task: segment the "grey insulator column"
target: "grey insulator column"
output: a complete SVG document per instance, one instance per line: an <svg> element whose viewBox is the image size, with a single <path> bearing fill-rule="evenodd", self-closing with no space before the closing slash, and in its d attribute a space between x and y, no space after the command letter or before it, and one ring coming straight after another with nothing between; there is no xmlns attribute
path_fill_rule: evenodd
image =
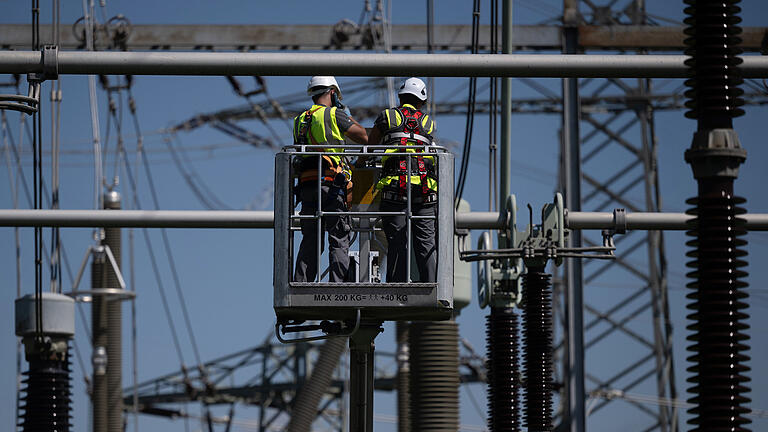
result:
<svg viewBox="0 0 768 432"><path fill-rule="evenodd" d="M21 402L23 413L19 413L19 427L25 432L69 432L71 426L70 406L71 400L69 340L74 336L74 300L61 294L45 292L38 295L30 294L15 300L15 325L16 335L22 338L26 360L29 362L29 368L24 374ZM42 311L41 317L38 321L38 311Z"/></svg>
<svg viewBox="0 0 768 432"><path fill-rule="evenodd" d="M122 364L122 301L115 299L106 302L107 326L107 417L108 432L119 432L123 430ZM118 267L121 268L121 228L105 228L105 234L104 243L110 247ZM107 262L105 266L106 288L121 289L120 284L112 265ZM104 200L104 208L110 210L117 210L121 208L120 194L113 191L106 194Z"/></svg>
<svg viewBox="0 0 768 432"><path fill-rule="evenodd" d="M458 369L458 323L451 321L428 321L426 322L412 322L409 330L410 362L411 382L410 386L411 406L411 425L413 431L426 432L456 432L459 426L458 397L459 376Z"/></svg>
<svg viewBox="0 0 768 432"><path fill-rule="evenodd" d="M403 321L396 321L397 360L398 365L396 386L397 394L398 432L411 432L410 400L411 401L409 384L410 382L410 351L408 341L410 323Z"/></svg>
<svg viewBox="0 0 768 432"><path fill-rule="evenodd" d="M92 376L92 387L91 391L93 432L107 432L107 376L106 372L108 339L107 300L104 296L94 295L91 310L92 315L91 324L93 349L92 358L93 371ZM102 254L94 254L91 270L91 285L93 290L101 289L106 287L106 274L104 265L108 258Z"/></svg>
<svg viewBox="0 0 768 432"><path fill-rule="evenodd" d="M348 338L332 338L325 341L320 350L319 355L310 376L296 397L293 405L291 418L287 430L289 432L309 432L314 421L317 417L318 407L332 380L334 371L338 365L340 357L344 351Z"/></svg>

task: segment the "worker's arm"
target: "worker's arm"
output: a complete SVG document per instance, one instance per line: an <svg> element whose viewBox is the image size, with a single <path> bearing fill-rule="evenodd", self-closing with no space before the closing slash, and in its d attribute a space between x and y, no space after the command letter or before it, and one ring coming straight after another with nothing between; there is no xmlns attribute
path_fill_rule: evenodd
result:
<svg viewBox="0 0 768 432"><path fill-rule="evenodd" d="M368 144L369 140L368 134L367 134L365 129L358 123L350 117L353 124L344 132L346 137L359 144Z"/></svg>
<svg viewBox="0 0 768 432"><path fill-rule="evenodd" d="M336 122L340 131L350 140L356 143L364 145L368 143L368 136L366 130L346 112L335 107L331 109L334 116L335 115Z"/></svg>

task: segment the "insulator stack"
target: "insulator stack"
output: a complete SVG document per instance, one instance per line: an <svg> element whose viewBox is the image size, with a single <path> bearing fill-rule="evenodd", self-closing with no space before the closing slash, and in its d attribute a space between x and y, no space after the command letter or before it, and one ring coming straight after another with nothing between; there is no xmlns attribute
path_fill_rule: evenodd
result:
<svg viewBox="0 0 768 432"><path fill-rule="evenodd" d="M685 9L687 17L684 21L688 26L684 33L689 36L685 41L687 48L685 53L692 57L685 62L690 68L693 76L685 82L689 89L685 94L689 99L685 104L690 110L686 112L686 117L699 119L699 130L705 129L732 128L732 118L742 115L743 111L740 107L744 103L740 97L744 92L738 87L742 82L738 67L743 61L737 56L742 52L739 48L741 29L738 25L742 20L735 14L741 10L737 5L741 0L684 0L690 6Z"/></svg>
<svg viewBox="0 0 768 432"><path fill-rule="evenodd" d="M411 390L411 415L412 423L411 430L422 432L453 432L459 429L458 396L459 377L458 368L458 324L452 321L429 321L427 322L412 322L409 331Z"/></svg>
<svg viewBox="0 0 768 432"><path fill-rule="evenodd" d="M686 0L687 53L691 58L685 62L690 67L691 78L685 82L690 88L686 93L689 110L685 116L697 119L697 128L691 148L686 153L686 160L691 164L698 183L698 197L687 201L695 206L687 212L694 216L687 234L694 238L686 243L693 248L687 255L694 259L687 264L693 270L687 274L693 280L687 286L694 291L687 296L692 301L687 307L694 312L688 315L692 356L687 359L692 364L687 370L693 374L687 381L694 385L687 390L694 395L688 401L695 406L688 411L692 416L688 423L694 426L693 431L745 431L750 421L746 418L748 398L747 356L748 344L745 282L746 272L740 269L746 266L744 244L744 221L737 217L745 211L737 206L745 200L734 195L733 185L738 173L738 167L746 158L732 125L732 119L742 114L739 63L740 24L738 0Z"/></svg>
<svg viewBox="0 0 768 432"><path fill-rule="evenodd" d="M518 355L519 350L518 331L519 327L517 315L512 308L493 308L490 315L486 317L486 339L489 353L486 367L489 387L488 396L488 424L490 432L520 432L520 393L520 367Z"/></svg>
<svg viewBox="0 0 768 432"><path fill-rule="evenodd" d="M107 389L106 399L107 407L107 431L120 431L123 427L122 360L122 308L123 302L113 299L106 302L107 330ZM110 248L118 266L122 266L121 255L121 228L106 228L104 241ZM107 288L117 289L121 288L117 275L112 266L107 263L105 267ZM120 203L119 198L117 202L108 203L105 207L119 209Z"/></svg>
<svg viewBox="0 0 768 432"><path fill-rule="evenodd" d="M348 338L330 338L325 341L319 350L319 355L314 365L311 375L308 380L302 387L295 400L292 409L290 422L286 430L290 432L308 432L312 430L312 425L317 417L317 413L324 394L326 393L333 380L333 373L338 365L341 356L345 349Z"/></svg>
<svg viewBox="0 0 768 432"><path fill-rule="evenodd" d="M526 388L525 422L529 432L552 432L553 385L552 380L553 368L552 364L553 334L552 295L550 289L550 275L544 272L544 267L528 267L527 272L524 276L523 283L525 307L524 314L525 318L523 327L525 344L525 351L524 360L526 375Z"/></svg>
<svg viewBox="0 0 768 432"><path fill-rule="evenodd" d="M745 332L750 327L747 323L745 283L742 279L748 275L742 269L747 263L742 259L747 253L742 249L746 242L742 237L747 232L743 227L743 220L736 218L745 211L737 205L745 201L733 195L729 188L720 188L716 192L704 195L700 190L700 198L687 201L697 206L687 212L696 217L688 234L694 238L686 243L693 248L687 255L694 259L687 264L693 270L687 274L694 280L686 285L694 291L687 296L692 301L687 307L693 311L687 318L693 322L687 328L693 332L688 338L694 343L687 348L694 353L687 360L693 364L688 369L693 375L687 380L694 385L688 391L695 396L688 400L696 406L688 411L694 416L687 422L696 427L691 431L748 431L744 426L752 422L743 415L750 411L746 406L750 400L743 395L751 390L746 386L750 378L745 374L751 369L745 364L750 358L744 353L750 348L746 343L749 337Z"/></svg>
<svg viewBox="0 0 768 432"><path fill-rule="evenodd" d="M107 307L108 301L106 297L97 294L92 300L91 315L91 337L94 349L92 360L94 367L91 390L93 432L102 432L107 431L108 406L107 401L107 381L106 366L108 359L106 350L108 343L108 322ZM105 287L107 278L105 268L106 256L95 255L91 268L91 277L92 289L97 289Z"/></svg>
<svg viewBox="0 0 768 432"><path fill-rule="evenodd" d="M25 412L20 416L22 431L27 432L36 432L40 431L53 432L66 432L70 430L70 413L71 391L69 361L68 353L53 354L49 352L36 354L29 360L29 370L23 374L27 377L22 381L25 386L22 391L26 394L22 397L24 404L22 408Z"/></svg>

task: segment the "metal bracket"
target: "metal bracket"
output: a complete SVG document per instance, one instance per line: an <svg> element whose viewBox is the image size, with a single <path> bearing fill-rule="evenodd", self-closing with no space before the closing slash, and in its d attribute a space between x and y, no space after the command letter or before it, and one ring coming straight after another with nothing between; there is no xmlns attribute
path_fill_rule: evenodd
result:
<svg viewBox="0 0 768 432"><path fill-rule="evenodd" d="M45 45L41 50L41 60L42 72L36 73L30 73L27 75L27 79L30 84L35 83L41 83L47 80L57 80L59 75L58 70L58 46L54 45Z"/></svg>
<svg viewBox="0 0 768 432"><path fill-rule="evenodd" d="M43 73L31 73L27 75L27 80L29 84L27 95L0 94L0 109L6 109L21 112L30 115L37 113L40 105L41 83L46 79L54 79L58 78L57 59L58 48L55 46L45 46L42 52L42 57Z"/></svg>
<svg viewBox="0 0 768 432"><path fill-rule="evenodd" d="M275 333L276 337L281 343L285 344L314 341L342 337L351 337L360 329L361 317L361 313L360 309L356 309L356 316L355 323L351 330L347 333L329 334L324 335L291 339L284 339L281 335L280 327L282 324L282 334L286 333L286 329L287 327L291 333L289 326L288 328L286 324L278 322L275 325ZM302 329L293 328L293 331L300 331L305 328L308 330L322 330L323 324L318 325L300 326Z"/></svg>
<svg viewBox="0 0 768 432"><path fill-rule="evenodd" d="M72 291L64 294L80 302L90 302L94 296L103 296L110 300L126 300L136 298L136 293L126 289L126 284L112 251L108 245L98 245L88 247L73 285ZM78 290L81 279L88 262L88 258L92 256L96 259L106 257L118 281L120 288L105 288L89 290Z"/></svg>
<svg viewBox="0 0 768 432"><path fill-rule="evenodd" d="M523 272L523 266L545 266L548 260L553 260L556 265L561 265L564 258L615 259L613 237L614 231L603 235L603 246L571 248L566 247L566 237L569 232L565 225L566 215L562 194L557 193L552 203L543 206L541 214L541 224L535 224L533 220L533 208L528 204L530 222L523 231L517 229L517 208L515 195L508 197L506 206L508 223L505 230L500 231L499 239L507 244L506 248L492 249L489 233L484 233L478 241L478 250L460 250L460 260L478 262L478 300L481 308L491 305L495 307L511 307L521 304L520 276ZM615 232L626 232L626 215L623 209L617 209L614 213Z"/></svg>
<svg viewBox="0 0 768 432"><path fill-rule="evenodd" d="M612 242L604 242L604 246L571 248L565 246L565 239L569 232L565 225L565 212L562 196L558 192L555 196L553 203L544 205L542 212L542 224L533 224L533 208L528 206L531 222L523 232L516 229L516 219L510 215L509 241L510 248L462 251L460 258L465 261L499 260L517 258L522 260L528 266L534 265L541 266L551 259L559 266L564 258L616 259L613 253L615 249ZM626 218L618 211L617 217L619 229L626 229ZM514 200L510 200L511 204L514 210Z"/></svg>
<svg viewBox="0 0 768 432"><path fill-rule="evenodd" d="M493 280L490 260L478 261L477 276L477 289L478 303L481 309L487 307L490 301L493 285ZM492 246L490 234L484 231L478 240L477 250L487 250Z"/></svg>
<svg viewBox="0 0 768 432"><path fill-rule="evenodd" d="M513 307L519 304L521 300L521 289L519 277L523 270L522 258L506 257L498 260L478 260L478 302L481 309L489 305L493 307ZM514 195L510 195L507 199L505 208L507 215L506 229L499 233L500 240L513 244L517 241L517 212L516 199ZM485 231L478 240L478 251L493 252L493 246L490 234ZM474 251L460 251L460 258L466 261L473 261L464 258L466 254Z"/></svg>

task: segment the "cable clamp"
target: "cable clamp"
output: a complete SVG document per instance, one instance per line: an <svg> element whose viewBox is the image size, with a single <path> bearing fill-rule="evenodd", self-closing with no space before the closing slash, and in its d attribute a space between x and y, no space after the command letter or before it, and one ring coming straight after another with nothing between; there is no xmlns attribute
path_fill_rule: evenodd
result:
<svg viewBox="0 0 768 432"><path fill-rule="evenodd" d="M45 45L42 50L42 59L43 65L42 80L57 80L59 75L58 70L58 46L54 45Z"/></svg>
<svg viewBox="0 0 768 432"><path fill-rule="evenodd" d="M625 234L627 230L626 214L626 210L622 208L618 208L613 210L613 217L614 227L613 231L618 234Z"/></svg>

